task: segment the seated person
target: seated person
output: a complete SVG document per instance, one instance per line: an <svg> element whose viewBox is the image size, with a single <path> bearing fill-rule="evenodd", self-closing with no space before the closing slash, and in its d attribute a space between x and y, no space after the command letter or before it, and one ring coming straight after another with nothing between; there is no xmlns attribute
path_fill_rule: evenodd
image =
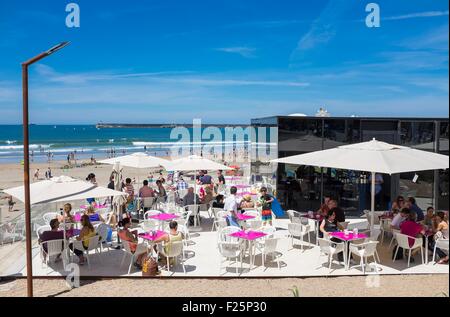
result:
<svg viewBox="0 0 450 317"><path fill-rule="evenodd" d="M401 210L405 207L405 201L404 197L400 195L401 196L397 196L397 197L393 203L392 203L391 207L391 211L395 213Z"/></svg>
<svg viewBox="0 0 450 317"><path fill-rule="evenodd" d="M93 206L89 206L86 210L85 214L89 217L90 222L105 222L105 221L101 216L100 214L96 213L94 208Z"/></svg>
<svg viewBox="0 0 450 317"><path fill-rule="evenodd" d="M400 224L400 233L409 236L413 238L417 238L421 237L425 234L425 230L423 226L421 224L417 223L417 216L415 212L414 211L410 211L408 215L407 219ZM415 244L413 239L408 239L409 246L411 247ZM418 252L421 250L417 249L411 253L411 256L413 256ZM413 257L411 260L414 261Z"/></svg>
<svg viewBox="0 0 450 317"><path fill-rule="evenodd" d="M160 242L164 242L164 252L167 253L169 252L171 245L173 242L182 241L183 237L182 233L178 231L178 223L175 221L170 221L169 226L170 232L155 240L155 246L156 248L156 244Z"/></svg>
<svg viewBox="0 0 450 317"><path fill-rule="evenodd" d="M324 202L317 211L318 214L322 216L324 216L328 214L328 212L330 209L328 205L330 203L331 197L330 195L325 195L324 198Z"/></svg>
<svg viewBox="0 0 450 317"><path fill-rule="evenodd" d="M334 208L330 210L329 210L327 214L323 220L322 221L319 228L319 237L324 238L324 237L328 237L329 233L343 231L344 229L339 223L337 219L335 210ZM342 262L344 258L343 259L343 254L342 252L338 254L338 260ZM331 238L330 240L337 243L343 242L342 241L336 238Z"/></svg>
<svg viewBox="0 0 450 317"><path fill-rule="evenodd" d="M155 195L154 190L148 186L148 180L144 180L143 183L143 187L140 188L139 193L139 197L143 198L154 197Z"/></svg>
<svg viewBox="0 0 450 317"><path fill-rule="evenodd" d="M138 242L138 231L136 230L130 231L131 223L130 218L124 218L119 225L123 228L119 230L118 235L121 240L129 242L130 249L132 253L135 253L137 248ZM139 269L142 269L142 266L148 253L146 252L140 254L136 256L136 261L133 265Z"/></svg>
<svg viewBox="0 0 450 317"><path fill-rule="evenodd" d="M447 221L445 221L445 213L443 212L438 212L435 217L435 223L434 234L433 238L429 239L429 250L434 250L435 245L435 241L438 239L449 239L449 230ZM448 263L448 254L439 248L436 248L436 252L438 255L440 259L437 263L439 264L443 264Z"/></svg>
<svg viewBox="0 0 450 317"><path fill-rule="evenodd" d="M71 213L72 207L70 203L66 203L63 207L63 215L58 215L58 218L57 218L60 223L66 222L67 223L71 223L75 222L72 214Z"/></svg>
<svg viewBox="0 0 450 317"><path fill-rule="evenodd" d="M339 222L345 222L346 219L344 211L340 208L338 206L337 200L335 199L330 199L328 203L328 207L331 211L333 208L336 215L336 220Z"/></svg>
<svg viewBox="0 0 450 317"><path fill-rule="evenodd" d="M215 201L213 203L213 208L222 208L223 210L224 206L224 196L220 194L218 196L217 194Z"/></svg>
<svg viewBox="0 0 450 317"><path fill-rule="evenodd" d="M245 195L244 194L243 198L240 203L240 209L246 209L255 208L255 204L252 199L251 195L247 195L249 194Z"/></svg>
<svg viewBox="0 0 450 317"><path fill-rule="evenodd" d="M414 197L408 197L408 200L407 205L410 210L416 213L417 217L417 221L420 222L424 220L424 214L421 208L418 206Z"/></svg>
<svg viewBox="0 0 450 317"><path fill-rule="evenodd" d="M83 247L86 251L89 246L89 239L95 236L96 234L95 230L89 219L89 215L83 215L81 218L81 222L82 228L79 235L76 239L78 241L82 241L82 242ZM73 243L72 242L69 246L70 249L74 251L74 253L78 256L79 260L79 264L82 265L85 263L85 259L82 251L77 249L74 249Z"/></svg>
<svg viewBox="0 0 450 317"><path fill-rule="evenodd" d="M427 208L426 214L424 219L423 224L429 228L432 229L434 224L434 208L430 206L430 207Z"/></svg>
<svg viewBox="0 0 450 317"><path fill-rule="evenodd" d="M204 191L205 191L204 195L201 200L201 204L208 204L212 201L214 200L213 191L211 187L212 186L207 185L206 187L205 185Z"/></svg>
<svg viewBox="0 0 450 317"><path fill-rule="evenodd" d="M197 204L199 204L200 200L198 195L196 193L194 196L194 188L189 186L188 191L184 197L183 198L183 206L193 205L196 203ZM195 202L194 204L194 200Z"/></svg>
<svg viewBox="0 0 450 317"><path fill-rule="evenodd" d="M394 229L400 229L400 227L401 223L405 221L407 219L410 212L410 210L409 209L405 207L406 208L401 209L399 213L394 217L391 223L391 228Z"/></svg>
<svg viewBox="0 0 450 317"><path fill-rule="evenodd" d="M60 240L64 239L64 232L61 230L59 230L59 226L60 224L58 220L59 219L51 219L50 224L51 230L42 232L42 233L39 238L39 243L40 243L53 240ZM47 251L47 244L43 244L43 248L46 253ZM58 254L56 259L54 260L59 262L61 254ZM46 256L44 253L44 260Z"/></svg>

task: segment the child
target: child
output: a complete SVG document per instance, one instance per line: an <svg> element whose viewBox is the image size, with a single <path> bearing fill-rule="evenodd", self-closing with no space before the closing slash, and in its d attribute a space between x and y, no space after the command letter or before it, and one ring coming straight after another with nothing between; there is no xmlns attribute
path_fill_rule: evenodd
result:
<svg viewBox="0 0 450 317"><path fill-rule="evenodd" d="M272 203L274 200L272 196L270 196L267 192L267 188L263 186L260 190L261 196L257 205L262 207L262 217L263 225L264 227L268 221L271 227L272 225Z"/></svg>

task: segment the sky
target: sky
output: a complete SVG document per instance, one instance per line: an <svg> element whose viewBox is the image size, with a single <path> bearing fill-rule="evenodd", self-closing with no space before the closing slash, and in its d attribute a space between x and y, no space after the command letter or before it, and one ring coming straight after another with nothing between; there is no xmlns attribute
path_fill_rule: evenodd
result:
<svg viewBox="0 0 450 317"><path fill-rule="evenodd" d="M135 0L51 0L29 1L0 1L0 124L21 124L21 62L63 41L71 41L70 45L30 67L30 122L38 124L90 124L99 122L136 123L188 123L197 117L208 123L249 123L251 118L298 113L314 115L321 106L336 116L367 116L448 117L449 111L449 17L448 0L317 0L313 1L285 0L188 0L141 1ZM366 27L366 4L376 2L380 8L380 28ZM72 2L80 7L80 28L66 27L66 5Z"/></svg>

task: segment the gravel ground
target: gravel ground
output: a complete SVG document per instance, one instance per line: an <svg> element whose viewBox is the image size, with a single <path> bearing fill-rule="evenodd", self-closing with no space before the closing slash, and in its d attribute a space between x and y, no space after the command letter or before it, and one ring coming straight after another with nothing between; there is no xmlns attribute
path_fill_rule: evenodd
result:
<svg viewBox="0 0 450 317"><path fill-rule="evenodd" d="M372 277L340 277L251 279L242 278L236 279L130 279L123 278L119 279L89 280L81 281L81 287L69 290L64 280L60 279L34 279L34 290L35 296L67 296L72 297L89 295L94 296L124 296L181 297L190 296L194 297L201 296L221 297L238 296L260 297L277 296L293 296L292 288L297 287L299 292L299 296L313 297L324 296L340 297L345 296L364 296L373 297L378 296L399 297L412 296L416 297L425 296L449 296L449 283L448 274L443 275L403 275ZM26 296L26 279L18 279L13 281L5 281L0 283L0 297L19 296Z"/></svg>

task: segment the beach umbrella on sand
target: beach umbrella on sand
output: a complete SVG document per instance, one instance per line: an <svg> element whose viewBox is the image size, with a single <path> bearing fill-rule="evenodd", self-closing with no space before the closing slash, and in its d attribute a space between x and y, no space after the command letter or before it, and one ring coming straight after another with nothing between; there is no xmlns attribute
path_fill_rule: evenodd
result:
<svg viewBox="0 0 450 317"><path fill-rule="evenodd" d="M445 169L449 168L449 156L426 151L419 150L403 146L390 144L373 139L372 141L348 145L339 146L335 148L298 155L272 160L271 162L313 166L341 169L369 172L371 173L371 224L373 229L375 202L375 187L376 173L393 174L428 170Z"/></svg>
<svg viewBox="0 0 450 317"><path fill-rule="evenodd" d="M199 156L195 155L190 156L186 157L167 162L165 166L166 170L175 171L193 171L196 173L201 170L206 170L210 171L219 170L231 170L231 168L227 166ZM195 196L197 192L197 185L195 180L194 185L194 194ZM197 202L194 195L194 209L196 209Z"/></svg>

